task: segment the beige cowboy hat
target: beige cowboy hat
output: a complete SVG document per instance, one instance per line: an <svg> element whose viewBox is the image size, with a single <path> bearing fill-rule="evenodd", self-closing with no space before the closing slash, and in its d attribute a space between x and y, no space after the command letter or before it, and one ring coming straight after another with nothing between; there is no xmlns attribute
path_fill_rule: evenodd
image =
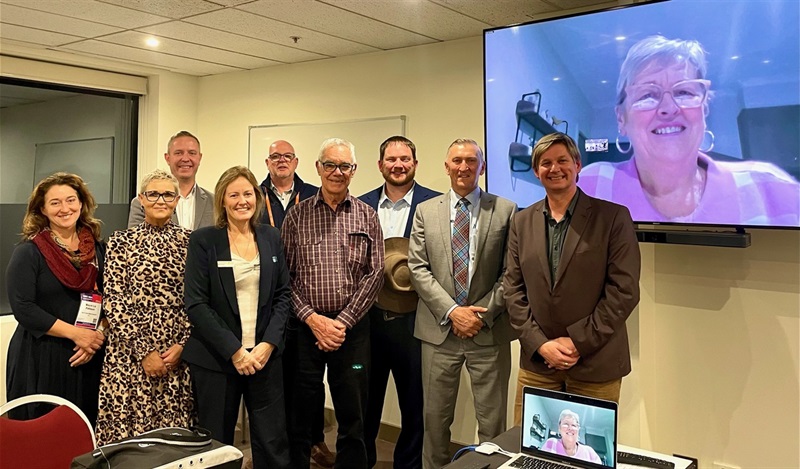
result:
<svg viewBox="0 0 800 469"><path fill-rule="evenodd" d="M411 274L408 265L408 254L409 242L408 238L394 237L385 240L385 257L384 284L377 297L377 303L379 308L395 313L407 313L416 311L418 301L418 297L411 284Z"/></svg>

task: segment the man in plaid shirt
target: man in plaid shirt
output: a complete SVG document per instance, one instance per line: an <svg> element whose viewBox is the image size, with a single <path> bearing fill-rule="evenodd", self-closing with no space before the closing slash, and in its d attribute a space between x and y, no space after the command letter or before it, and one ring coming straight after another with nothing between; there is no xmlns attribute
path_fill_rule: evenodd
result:
<svg viewBox="0 0 800 469"><path fill-rule="evenodd" d="M295 356L286 357L287 366L296 366L292 411L287 417L290 434L292 467L308 467L311 445L310 428L314 410L308 403L316 401L315 395L327 364L329 384L338 423L337 466L352 468L367 468L363 423L367 396L370 328L366 314L383 283L384 253L383 235L377 214L371 207L349 194L348 186L357 168L353 144L341 139L329 139L322 143L316 167L321 179L321 189L316 195L299 203L288 214L282 228L282 237L291 277L292 295L296 318L290 320L288 328L297 328L297 346Z"/></svg>

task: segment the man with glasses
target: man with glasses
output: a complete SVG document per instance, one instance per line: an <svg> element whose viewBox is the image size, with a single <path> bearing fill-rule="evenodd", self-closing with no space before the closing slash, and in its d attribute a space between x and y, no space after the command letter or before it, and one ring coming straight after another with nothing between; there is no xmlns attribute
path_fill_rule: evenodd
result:
<svg viewBox="0 0 800 469"><path fill-rule="evenodd" d="M316 195L297 204L286 216L281 233L291 278L292 298L296 316L297 342L295 355L285 359L295 367L293 407L289 417L290 449L293 467L308 467L312 441L311 426L317 410L319 387L326 369L338 426L336 466L356 469L368 467L364 438L364 416L367 402L370 328L367 312L372 305L383 282L384 262L383 236L377 213L367 205L349 194L349 185L357 169L354 146L343 139L332 138L323 142L316 165L322 186Z"/></svg>
<svg viewBox="0 0 800 469"><path fill-rule="evenodd" d="M293 146L285 140L277 140L271 144L265 161L268 171L268 175L260 186L265 196L266 207L261 221L262 224L268 224L280 230L288 210L300 202L316 194L319 188L302 180L296 173L299 160ZM335 454L330 451L324 440L324 385L320 383L321 396L318 403L313 405L319 409L312 423L312 442L311 457L316 463L324 468L331 468L335 461ZM286 366L284 372L285 399L287 406L287 416L291 410L294 393L292 387L294 367ZM296 327L289 327L287 331L285 343L287 357L293 354L296 343Z"/></svg>
<svg viewBox="0 0 800 469"><path fill-rule="evenodd" d="M451 190L419 205L415 214L409 246L409 265L412 283L419 296L414 334L421 342L424 406L423 468L439 469L450 461L450 427L453 421L462 368L466 367L470 377L480 442L487 441L506 431L507 398L511 365L510 343L515 337L507 316L500 286L504 268L503 260L509 223L517 208L514 202L482 191L478 184L485 170L483 151L474 140L457 139L448 148L445 169L451 180Z"/></svg>
<svg viewBox="0 0 800 469"><path fill-rule="evenodd" d="M533 150L532 167L547 194L544 199L519 212L511 223L503 291L512 325L520 334L521 355L515 403L515 425L521 424L522 390L525 385L594 397L618 402L622 377L632 371L625 321L639 302L640 253L633 223L628 208L588 196L576 186L581 166L580 153L574 141L567 134L555 133L540 138Z"/></svg>
<svg viewBox="0 0 800 469"><path fill-rule="evenodd" d="M299 161L294 148L289 142L282 140L277 140L270 145L268 155L265 160L268 171L268 175L260 186L267 201L266 208L261 224L268 224L280 229L287 211L301 201L313 196L318 191L318 187L304 182L296 173Z"/></svg>
<svg viewBox="0 0 800 469"><path fill-rule="evenodd" d="M178 204L172 216L172 221L187 229L194 230L201 227L214 225L213 200L213 193L204 189L196 184L196 174L202 158L199 140L190 132L183 130L170 138L164 156L172 174L178 180L180 193ZM144 210L137 196L131 201L128 223L129 228L140 224L144 219Z"/></svg>
<svg viewBox="0 0 800 469"><path fill-rule="evenodd" d="M410 300L413 306L397 310L379 299L370 310L371 344L371 355L369 401L365 426L367 450L370 468L376 464L377 457L375 443L379 431L389 374L393 376L397 392L402 424L395 448L393 461L396 468L415 468L421 466L422 441L424 430L420 340L413 336L416 313L416 301L413 295ZM362 200L378 212L383 234L386 240L410 237L414 214L419 203L441 194L415 182L415 172L418 164L415 144L404 136L394 136L387 139L381 144L378 165L385 181L383 185L361 196ZM387 271L393 267L387 260ZM407 242L403 255L407 257ZM392 255L387 248L387 256Z"/></svg>

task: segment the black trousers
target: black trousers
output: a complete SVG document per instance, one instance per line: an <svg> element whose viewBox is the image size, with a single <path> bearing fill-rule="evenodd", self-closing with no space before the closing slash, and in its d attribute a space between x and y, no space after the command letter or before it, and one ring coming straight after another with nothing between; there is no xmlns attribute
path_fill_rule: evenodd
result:
<svg viewBox="0 0 800 469"><path fill-rule="evenodd" d="M311 427L318 410L320 387L326 366L328 370L327 378L331 393L338 429L335 468L359 469L368 467L364 437L364 418L367 397L370 336L369 319L366 315L355 327L347 331L345 341L338 350L331 352L320 351L316 344L316 339L308 326L303 324L297 329L297 347L293 358L285 358L296 368L293 387L294 395L289 427L292 468L308 468L313 440Z"/></svg>
<svg viewBox="0 0 800 469"><path fill-rule="evenodd" d="M249 376L214 371L190 363L194 391L198 413L199 426L211 430L212 437L226 444L233 444L235 428L238 418L240 401L243 395L249 418L253 461L253 469L290 468L283 387L282 357L273 355L263 369Z"/></svg>
<svg viewBox="0 0 800 469"><path fill-rule="evenodd" d="M389 374L391 372L395 382L401 414L401 427L394 453L394 469L413 469L422 467L422 449L424 428L423 419L423 396L421 370L421 343L413 335L416 314L412 313L399 316L394 315L374 306L369 312L371 333L371 356L367 412L365 424L365 433L369 467L374 467L377 459L375 443L380 426Z"/></svg>
<svg viewBox="0 0 800 469"><path fill-rule="evenodd" d="M318 401L309 405L319 410L312 419L311 424L311 432L312 444L316 444L324 441L324 411L325 402L324 383L320 382L318 388ZM284 392L286 407L286 416L291 415L294 404L294 398L295 394L294 389L295 376L297 370L293 363L288 363L283 367L284 373ZM301 326L308 327L303 324L295 317L291 316L288 321L286 329L284 355L286 357L295 357L297 353L297 338L298 330Z"/></svg>

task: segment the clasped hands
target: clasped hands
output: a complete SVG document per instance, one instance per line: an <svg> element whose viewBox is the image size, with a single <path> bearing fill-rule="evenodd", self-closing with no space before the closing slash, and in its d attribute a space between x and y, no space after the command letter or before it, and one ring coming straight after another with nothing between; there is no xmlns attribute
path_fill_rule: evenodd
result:
<svg viewBox="0 0 800 469"><path fill-rule="evenodd" d="M71 340L76 344L73 350L75 354L69 358L70 367L75 367L86 364L92 359L94 355L102 346L105 340L105 335L101 332L97 330L73 327Z"/></svg>
<svg viewBox="0 0 800 469"><path fill-rule="evenodd" d="M544 343L539 347L538 352L545 360L549 368L560 370L567 370L576 364L580 357L580 355L571 338L567 337L560 337Z"/></svg>
<svg viewBox="0 0 800 469"><path fill-rule="evenodd" d="M458 306L450 312L449 317L451 324L451 330L456 336L462 339L467 339L476 335L484 325L483 320L478 317L478 313L484 313L488 311L487 308L476 306Z"/></svg>
<svg viewBox="0 0 800 469"><path fill-rule="evenodd" d="M347 328L343 323L336 319L332 319L316 313L312 313L305 321L310 328L317 340L316 344L320 350L327 352L338 350L345 341Z"/></svg>
<svg viewBox="0 0 800 469"><path fill-rule="evenodd" d="M162 353L155 351L150 352L142 361L142 365L146 375L149 377L161 377L166 376L171 368L175 368L179 364L181 355L184 347L178 344L174 344Z"/></svg>
<svg viewBox="0 0 800 469"><path fill-rule="evenodd" d="M252 375L264 368L275 348L275 345L265 342L260 342L248 352L244 347L240 348L231 358L233 364L237 371L241 375Z"/></svg>

